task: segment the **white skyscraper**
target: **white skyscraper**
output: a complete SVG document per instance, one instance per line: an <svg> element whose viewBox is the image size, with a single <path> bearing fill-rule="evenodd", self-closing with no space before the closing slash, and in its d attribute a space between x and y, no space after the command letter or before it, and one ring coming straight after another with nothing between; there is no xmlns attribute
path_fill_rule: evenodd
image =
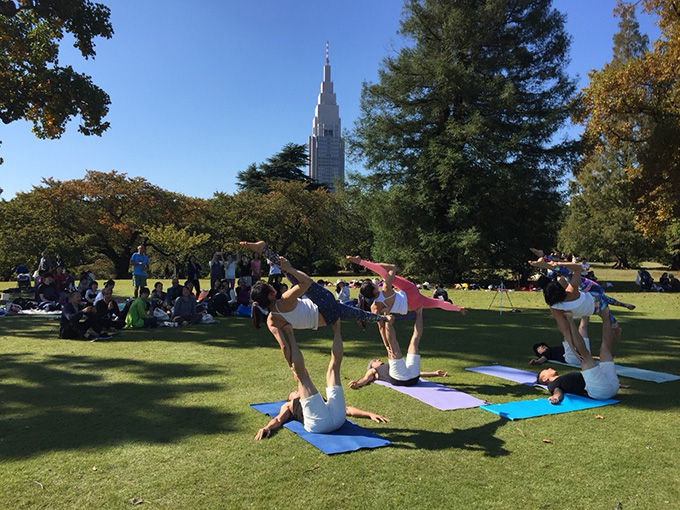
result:
<svg viewBox="0 0 680 510"><path fill-rule="evenodd" d="M329 62L328 41L326 47L326 56L323 74L323 78L313 121L313 134L309 138L309 176L317 181L325 184L331 191L335 190L334 181L344 182L344 142L341 136L341 121L331 78L331 68Z"/></svg>

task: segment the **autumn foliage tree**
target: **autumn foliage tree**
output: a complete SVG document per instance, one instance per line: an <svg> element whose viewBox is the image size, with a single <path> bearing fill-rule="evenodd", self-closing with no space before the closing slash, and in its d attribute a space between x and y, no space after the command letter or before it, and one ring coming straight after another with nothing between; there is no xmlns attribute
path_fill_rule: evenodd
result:
<svg viewBox="0 0 680 510"><path fill-rule="evenodd" d="M114 33L109 19L110 11L105 5L86 0L2 0L0 4L0 120L6 124L22 119L33 123L33 132L40 138L59 138L63 133L69 120L75 117L80 117L79 131L86 135L101 135L110 125L104 120L110 103L110 96L92 82L91 77L77 72L70 66L60 66L59 61L59 46L67 32L75 38L74 45L85 59L95 57L94 41L97 37L110 38Z"/></svg>
<svg viewBox="0 0 680 510"><path fill-rule="evenodd" d="M148 237L153 227L178 223L178 219L189 215L192 200L154 185L140 177L130 178L126 174L113 171L108 173L88 171L85 178L61 181L52 178L44 179L41 186L35 186L30 192L18 194L11 202L16 209L30 211L34 236L44 244L39 250L48 247L63 254L68 252L73 253L72 263L88 263L98 257L104 257L110 260L114 268L115 277L129 277L129 259L138 244L145 242L151 244L154 240Z"/></svg>
<svg viewBox="0 0 680 510"><path fill-rule="evenodd" d="M676 1L656 0L640 0L643 10L656 16L661 35L653 44L651 49L638 58L629 59L625 64L611 63L590 75L590 83L577 99L574 119L585 126L584 137L592 154L607 148L631 147L636 156L624 170L630 187L636 226L650 242L665 244L665 252L673 258L673 265L680 268L680 242L676 235L680 228L678 221L680 214L680 8ZM633 7L620 1L617 9L622 12Z"/></svg>

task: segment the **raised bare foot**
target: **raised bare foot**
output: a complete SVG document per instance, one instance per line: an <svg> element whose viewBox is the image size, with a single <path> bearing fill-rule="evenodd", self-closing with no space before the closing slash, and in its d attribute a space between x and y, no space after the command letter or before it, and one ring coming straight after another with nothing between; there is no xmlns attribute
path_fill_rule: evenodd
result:
<svg viewBox="0 0 680 510"><path fill-rule="evenodd" d="M619 327L615 328L612 328L612 333L614 340L619 341L621 340L622 336L622 329Z"/></svg>
<svg viewBox="0 0 680 510"><path fill-rule="evenodd" d="M353 256L347 255L346 258L349 261L353 263L358 265L360 263L361 259L359 256Z"/></svg>
<svg viewBox="0 0 680 510"><path fill-rule="evenodd" d="M530 248L530 251L535 255L540 258L541 258L544 256L544 252L541 250L533 248Z"/></svg>
<svg viewBox="0 0 680 510"><path fill-rule="evenodd" d="M629 310L633 310L637 307L636 306L632 304L622 303L622 306L628 309Z"/></svg>
<svg viewBox="0 0 680 510"><path fill-rule="evenodd" d="M262 254L263 249L266 247L266 243L263 241L255 242L251 242L241 241L239 244L252 251L257 253Z"/></svg>

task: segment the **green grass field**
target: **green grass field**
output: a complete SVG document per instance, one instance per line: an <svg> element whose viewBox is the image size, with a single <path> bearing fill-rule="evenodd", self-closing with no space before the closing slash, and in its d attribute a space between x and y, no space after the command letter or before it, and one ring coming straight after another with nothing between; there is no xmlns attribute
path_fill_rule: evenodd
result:
<svg viewBox="0 0 680 510"><path fill-rule="evenodd" d="M57 340L58 323L54 318L17 316L0 318L0 508L70 509L75 508L128 508L141 501L140 508L205 509L258 508L310 508L575 509L680 509L680 381L659 384L621 378L632 387L619 392L619 405L511 422L479 409L441 412L409 397L376 385L345 391L348 404L386 415L392 423L359 422L393 442L391 447L327 456L283 428L264 441L253 441L254 433L269 420L247 406L251 403L283 399L294 386L290 372L269 332L253 329L246 318L223 318L218 325L126 331L111 341L95 343ZM559 343L560 337L540 293L514 292L509 295L519 313L509 313L506 296L502 315L495 300L493 310L486 310L495 293L486 291L450 291L452 301L470 309L469 315L426 310L422 370L448 369L449 377L437 381L494 403L544 397L546 392L463 370L468 367L497 363L527 370L534 342ZM615 309L624 337L613 349L618 363L680 374L680 294L635 293L634 271L612 271L596 266L598 278L615 284L610 295L637 305L637 310ZM345 342L344 383L363 374L368 358L385 355L375 325L365 331L348 321L342 326ZM296 333L313 379L321 386L329 357L331 329ZM397 334L405 347L411 332L412 321L396 321ZM594 352L599 348L600 321L593 319L590 334ZM116 295L130 296L129 282L119 282Z"/></svg>

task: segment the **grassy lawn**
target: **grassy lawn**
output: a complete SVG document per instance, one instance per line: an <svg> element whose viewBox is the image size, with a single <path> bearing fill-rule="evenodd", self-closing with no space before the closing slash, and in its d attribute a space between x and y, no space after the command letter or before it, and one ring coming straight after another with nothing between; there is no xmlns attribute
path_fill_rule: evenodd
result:
<svg viewBox="0 0 680 510"><path fill-rule="evenodd" d="M254 433L269 420L247 404L283 399L294 386L290 372L269 332L253 329L246 318L224 318L214 325L124 332L111 341L92 343L57 339L58 322L53 318L17 316L0 318L0 508L130 508L133 497L142 500L140 508L215 509L246 508L362 508L547 509L641 509L680 508L680 381L660 384L621 378L632 387L619 392L620 404L596 409L511 422L479 409L441 412L409 397L373 384L356 391L345 388L347 403L391 418L391 423L358 422L393 442L391 447L326 456L284 428L260 443L253 440ZM488 311L493 291L450 291L454 303L470 308L469 315L426 310L422 370L448 369L449 377L438 381L496 404L548 395L538 390L463 370L468 367L497 363L527 370L532 345L541 340L555 346L561 340L540 293L514 292L509 295L519 313L498 312L498 298ZM636 293L634 283L635 271L612 271L595 266L600 282L612 281L611 296L638 305L636 310L615 309L624 337L613 349L618 363L680 374L680 294ZM342 327L345 342L344 383L363 374L368 359L385 354L375 325L365 330L348 321ZM314 381L322 385L330 348L330 328L296 333ZM404 347L411 333L412 321L396 321L397 334ZM594 352L600 347L600 321L593 319L590 333ZM131 296L130 282L118 283L116 295Z"/></svg>

